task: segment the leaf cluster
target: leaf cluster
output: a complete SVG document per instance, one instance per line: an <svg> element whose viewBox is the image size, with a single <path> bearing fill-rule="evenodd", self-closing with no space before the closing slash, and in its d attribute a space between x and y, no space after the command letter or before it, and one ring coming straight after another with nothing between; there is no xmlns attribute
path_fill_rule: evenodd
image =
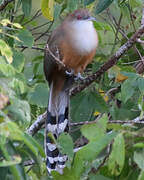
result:
<svg viewBox="0 0 144 180"><path fill-rule="evenodd" d="M140 26L142 15L142 0L41 0L41 2L33 0L19 0L8 3L1 11L0 20L0 179L33 180L41 179L76 180L84 179L91 180L129 180L133 179L144 180L144 164L143 157L144 153L143 132L144 131L143 124L121 124L109 123L109 120L114 121L118 120L125 121L137 118L141 119L144 115L144 79L143 74L144 70L143 59L144 53L142 44L138 43L122 56L117 64L106 72L90 86L82 92L71 98L71 122L76 123L81 122L84 126L72 126L69 134L62 133L57 141L57 145L60 149L62 153L67 154L68 160L63 175L53 172L51 177L47 174L47 170L45 165L44 144L44 130L42 129L33 137L27 134L27 130L40 114L44 113L47 107L48 99L48 85L44 78L43 69L43 53L41 50L45 48L46 41L50 35L52 30L60 23L64 16L78 8L88 8L97 19L94 25L97 31L99 39L99 45L93 63L89 65L83 75L88 76L97 71L100 66L119 48L123 45ZM78 151L74 153L73 149L81 147L79 146L86 145ZM0 8L4 2L0 0Z"/></svg>

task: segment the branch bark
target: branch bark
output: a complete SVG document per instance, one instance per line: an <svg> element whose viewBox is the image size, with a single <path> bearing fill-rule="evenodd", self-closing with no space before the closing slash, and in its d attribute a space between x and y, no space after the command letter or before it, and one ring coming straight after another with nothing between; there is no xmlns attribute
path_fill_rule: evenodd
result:
<svg viewBox="0 0 144 180"><path fill-rule="evenodd" d="M27 132L28 134L33 136L36 133L41 129L45 122L47 115L46 111L45 113L39 116L38 117L36 121L27 129ZM113 124L111 123L120 124L144 124L144 117L140 118L141 117L138 117L132 120L109 120L108 123ZM97 119L93 121L87 121L72 123L70 123L70 126L79 126L89 124L93 124L98 122L98 119Z"/></svg>
<svg viewBox="0 0 144 180"><path fill-rule="evenodd" d="M4 0L4 1L0 6L0 11L4 10L6 6L10 3L14 1L15 0Z"/></svg>

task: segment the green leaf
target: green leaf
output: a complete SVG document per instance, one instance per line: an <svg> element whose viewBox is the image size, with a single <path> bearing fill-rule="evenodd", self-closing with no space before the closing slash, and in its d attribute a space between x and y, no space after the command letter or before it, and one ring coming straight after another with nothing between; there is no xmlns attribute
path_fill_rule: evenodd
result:
<svg viewBox="0 0 144 180"><path fill-rule="evenodd" d="M12 174L14 179L17 180L26 180L26 177L24 173L23 174L23 170L20 165L16 164L18 165L15 165L9 166L9 168ZM0 145L0 149L3 155L7 162L8 160L9 162L13 160L12 159L8 151L7 150L6 146L4 144L3 146L0 142L1 146Z"/></svg>
<svg viewBox="0 0 144 180"><path fill-rule="evenodd" d="M31 48L34 42L34 39L30 31L26 30L20 30L18 34L17 33L18 38L23 42L20 42L16 41L16 44L20 45L29 46L27 47Z"/></svg>
<svg viewBox="0 0 144 180"><path fill-rule="evenodd" d="M45 157L45 154L43 148L34 138L29 135L25 133L23 133L22 136L22 138L25 143L32 151L36 156L40 153L41 156L44 157Z"/></svg>
<svg viewBox="0 0 144 180"><path fill-rule="evenodd" d="M103 136L104 136L104 132L105 134L107 124L108 118L106 115L103 115L103 117L99 119L97 123L86 125L82 126L81 131L84 136L89 140L91 141L95 141L99 139Z"/></svg>
<svg viewBox="0 0 144 180"><path fill-rule="evenodd" d="M39 152L43 158L45 156L42 146L38 144L36 140L27 134L22 132L20 129L14 122L9 121L6 123L1 123L0 126L0 135L10 138L12 140L23 141L27 146L32 151L35 156L38 156Z"/></svg>
<svg viewBox="0 0 144 180"><path fill-rule="evenodd" d="M89 179L90 180L113 180L107 177L101 176L103 175L97 174L99 175L91 175Z"/></svg>
<svg viewBox="0 0 144 180"><path fill-rule="evenodd" d="M0 71L4 76L9 77L13 77L15 74L16 73L15 70L11 64L1 64L0 62Z"/></svg>
<svg viewBox="0 0 144 180"><path fill-rule="evenodd" d="M112 175L114 175L118 176L121 172L123 168L125 159L125 146L124 139L122 133L121 133L116 136L118 137L115 137L114 142L112 146L112 151L109 157L108 164L108 168Z"/></svg>
<svg viewBox="0 0 144 180"><path fill-rule="evenodd" d="M84 173L87 168L86 164L89 162L93 161L98 155L112 140L116 135L118 133L113 132L109 134L107 134L102 137L97 141L93 141L89 143L76 153L73 166L72 169L72 174L76 174L74 175L79 179L82 174Z"/></svg>
<svg viewBox="0 0 144 180"><path fill-rule="evenodd" d="M144 94L144 78L142 77L141 77L137 79L138 85L138 87L141 93Z"/></svg>
<svg viewBox="0 0 144 180"><path fill-rule="evenodd" d="M4 167L11 166L18 164L21 162L21 157L17 156L13 156L13 160L9 161L6 161L4 160L0 162L0 167Z"/></svg>
<svg viewBox="0 0 144 180"><path fill-rule="evenodd" d="M92 116L94 111L103 112L101 113L109 111L106 103L101 95L97 92L86 91L88 92L84 93L80 93L74 97L72 98L71 105L72 108L71 113L73 121L88 121Z"/></svg>
<svg viewBox="0 0 144 180"><path fill-rule="evenodd" d="M144 149L137 151L134 152L134 160L141 170L144 171L144 157L143 159L144 155Z"/></svg>
<svg viewBox="0 0 144 180"><path fill-rule="evenodd" d="M54 16L55 22L58 18L59 19L60 14L61 12L62 6L58 4L55 4L54 9Z"/></svg>
<svg viewBox="0 0 144 180"><path fill-rule="evenodd" d="M23 94L26 90L24 82L15 78L13 78L9 85L9 87L13 88L18 95Z"/></svg>
<svg viewBox="0 0 144 180"><path fill-rule="evenodd" d="M48 20L53 21L54 7L54 0L42 0L41 3L41 9L43 16L47 18Z"/></svg>
<svg viewBox="0 0 144 180"><path fill-rule="evenodd" d="M118 133L112 132L111 134L107 134L97 141L93 141L89 143L77 152L75 156L73 165L71 169L65 168L64 171L63 175L60 175L60 174L56 172L52 172L52 174L55 180L68 180L66 179L73 180L79 180L82 175L86 170L87 172L88 163L92 162L98 155L112 140L116 135Z"/></svg>
<svg viewBox="0 0 144 180"><path fill-rule="evenodd" d="M79 0L68 0L67 3L67 7L70 12L71 12L77 9L78 1Z"/></svg>
<svg viewBox="0 0 144 180"><path fill-rule="evenodd" d="M65 133L62 133L58 138L58 144L60 145L60 149L63 155L64 154L68 155L68 157L72 160L74 154L73 149L73 145L74 147L73 142L73 141L70 135Z"/></svg>
<svg viewBox="0 0 144 180"><path fill-rule="evenodd" d="M5 56L8 62L8 63L12 63L13 58L12 57L13 54L10 47L5 43L6 42L1 39L0 40L0 51L3 57L4 56Z"/></svg>
<svg viewBox="0 0 144 180"><path fill-rule="evenodd" d="M141 171L139 176L137 180L144 180L144 171Z"/></svg>
<svg viewBox="0 0 144 180"><path fill-rule="evenodd" d="M47 107L48 101L48 88L47 84L43 83L38 83L40 84L37 84L33 90L33 91L28 94L28 99L30 103L31 104L36 105L40 107Z"/></svg>
<svg viewBox="0 0 144 180"><path fill-rule="evenodd" d="M121 93L122 99L124 102L124 103L128 102L126 101L131 98L134 93L136 86L136 79L137 77L133 78L130 78L124 81L124 82L121 87Z"/></svg>
<svg viewBox="0 0 144 180"><path fill-rule="evenodd" d="M134 144L134 147L137 148L144 148L144 143L141 142L139 143Z"/></svg>
<svg viewBox="0 0 144 180"><path fill-rule="evenodd" d="M104 31L102 30L112 31L112 29L109 24L108 24L101 22L94 21L93 23L95 28L97 31L102 31L100 30Z"/></svg>
<svg viewBox="0 0 144 180"><path fill-rule="evenodd" d="M52 171L52 175L54 178L54 180L80 180L76 178L74 173L71 172L70 169L66 168L65 167L62 175L55 171Z"/></svg>
<svg viewBox="0 0 144 180"><path fill-rule="evenodd" d="M17 71L18 72L20 73L23 69L24 67L25 58L23 54L23 53L17 51L13 51L13 60L12 64L13 66Z"/></svg>
<svg viewBox="0 0 144 180"><path fill-rule="evenodd" d="M99 0L99 1L96 7L96 12L95 10L96 14L102 13L101 12L110 6L113 1L114 0Z"/></svg>
<svg viewBox="0 0 144 180"><path fill-rule="evenodd" d="M129 2L132 8L135 8L143 6L142 5L142 0L130 0Z"/></svg>
<svg viewBox="0 0 144 180"><path fill-rule="evenodd" d="M94 2L94 0L84 0L84 6L86 6Z"/></svg>
<svg viewBox="0 0 144 180"><path fill-rule="evenodd" d="M7 110L8 108L8 113L11 117L11 119L12 117L14 121L15 120L24 128L26 128L29 124L31 120L30 109L30 107L27 101L18 99L16 98L12 98L11 103L11 104L12 105L8 106Z"/></svg>
<svg viewBox="0 0 144 180"><path fill-rule="evenodd" d="M31 12L32 4L32 0L22 0L22 9L25 16L29 16Z"/></svg>

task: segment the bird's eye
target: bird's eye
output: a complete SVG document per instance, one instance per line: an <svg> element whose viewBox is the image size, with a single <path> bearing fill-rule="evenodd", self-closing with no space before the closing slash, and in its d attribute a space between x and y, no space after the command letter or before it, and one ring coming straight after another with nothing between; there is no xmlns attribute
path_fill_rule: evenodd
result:
<svg viewBox="0 0 144 180"><path fill-rule="evenodd" d="M77 15L77 19L80 20L82 18L81 15Z"/></svg>

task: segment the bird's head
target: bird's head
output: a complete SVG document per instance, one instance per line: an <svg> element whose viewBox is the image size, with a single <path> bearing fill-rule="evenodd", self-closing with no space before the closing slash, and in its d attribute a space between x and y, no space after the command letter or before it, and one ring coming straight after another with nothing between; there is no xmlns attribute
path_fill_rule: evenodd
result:
<svg viewBox="0 0 144 180"><path fill-rule="evenodd" d="M74 21L74 20L79 21L95 21L96 20L95 17L91 16L90 11L89 13L88 9L77 9L79 10L75 10L72 14L69 15L70 19Z"/></svg>

